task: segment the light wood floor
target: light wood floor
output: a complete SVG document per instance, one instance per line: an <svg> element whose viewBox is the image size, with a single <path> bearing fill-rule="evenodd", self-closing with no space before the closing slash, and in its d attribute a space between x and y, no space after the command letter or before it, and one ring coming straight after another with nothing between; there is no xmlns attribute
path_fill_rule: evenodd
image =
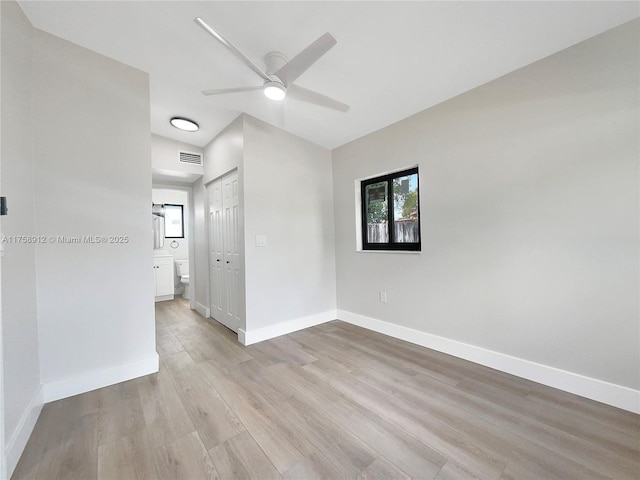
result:
<svg viewBox="0 0 640 480"><path fill-rule="evenodd" d="M556 479L640 479L640 417L461 360L336 321L248 347L241 346L229 330L190 311L182 299L157 304L157 333L161 367L160 373L45 405L13 478L98 479L321 478Z"/></svg>

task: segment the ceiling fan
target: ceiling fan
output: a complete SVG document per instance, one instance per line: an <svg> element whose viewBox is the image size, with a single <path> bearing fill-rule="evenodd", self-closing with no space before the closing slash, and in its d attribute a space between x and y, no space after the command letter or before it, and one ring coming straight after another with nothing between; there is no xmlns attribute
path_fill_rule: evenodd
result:
<svg viewBox="0 0 640 480"><path fill-rule="evenodd" d="M273 100L282 100L287 96L306 102L342 112L348 111L350 107L345 104L317 92L296 85L292 83L338 42L327 32L289 61L281 52L270 52L265 55L266 70L262 69L218 32L210 26L199 16L193 20L235 55L263 80L263 85L259 86L243 87L208 90L202 91L203 95L215 95L258 90L262 90L267 97Z"/></svg>

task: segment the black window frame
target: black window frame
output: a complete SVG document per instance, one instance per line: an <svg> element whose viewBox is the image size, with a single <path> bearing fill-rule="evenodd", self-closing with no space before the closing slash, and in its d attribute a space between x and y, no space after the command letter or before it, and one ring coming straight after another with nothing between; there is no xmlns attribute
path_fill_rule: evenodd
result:
<svg viewBox="0 0 640 480"><path fill-rule="evenodd" d="M184 205L180 204L164 204L164 207L180 207L181 215L181 229L182 235L180 236L167 236L167 230L166 213L165 216L165 233L164 231L165 238L177 239L180 238L185 238L184 233L185 235L184 220Z"/></svg>
<svg viewBox="0 0 640 480"><path fill-rule="evenodd" d="M418 166L411 168L383 175L362 180L360 184L361 202L361 225L362 251L380 250L385 251L406 251L421 252L421 227L420 202L419 173ZM418 242L395 242L395 227L393 193L393 180L400 177L408 176L415 174L417 179L417 184L416 188L417 194L418 232ZM372 243L368 242L367 210L366 197L366 187L372 184L381 183L387 182L387 200L388 204L387 213L387 223L389 227L389 242L385 243Z"/></svg>

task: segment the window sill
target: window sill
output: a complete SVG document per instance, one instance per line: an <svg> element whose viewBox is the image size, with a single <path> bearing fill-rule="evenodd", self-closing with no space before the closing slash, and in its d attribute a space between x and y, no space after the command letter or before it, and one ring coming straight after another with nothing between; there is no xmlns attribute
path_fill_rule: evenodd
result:
<svg viewBox="0 0 640 480"><path fill-rule="evenodd" d="M414 250L413 251L407 250L372 250L358 249L357 248L356 253L381 253L402 254L420 254L423 252Z"/></svg>

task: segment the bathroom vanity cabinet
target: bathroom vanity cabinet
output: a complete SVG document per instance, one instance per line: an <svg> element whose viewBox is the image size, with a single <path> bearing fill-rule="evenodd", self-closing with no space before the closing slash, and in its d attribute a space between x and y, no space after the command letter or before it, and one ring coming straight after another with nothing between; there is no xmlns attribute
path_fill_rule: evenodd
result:
<svg viewBox="0 0 640 480"><path fill-rule="evenodd" d="M155 301L173 300L174 296L174 261L172 256L156 256L154 259L154 265Z"/></svg>

